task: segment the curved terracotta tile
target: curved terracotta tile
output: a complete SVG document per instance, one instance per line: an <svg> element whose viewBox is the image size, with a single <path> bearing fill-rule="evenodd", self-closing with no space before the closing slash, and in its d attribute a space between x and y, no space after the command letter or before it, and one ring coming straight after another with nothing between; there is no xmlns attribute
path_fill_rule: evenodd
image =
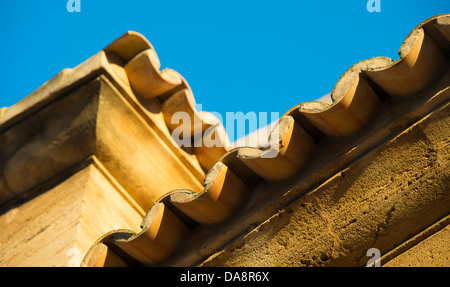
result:
<svg viewBox="0 0 450 287"><path fill-rule="evenodd" d="M447 62L445 57L440 49L429 35L420 27L412 32L403 43L399 51L400 59L386 67L370 71L367 71L367 75L385 91L392 97L404 97L413 95L419 92L438 79L442 76L447 66Z"/></svg>
<svg viewBox="0 0 450 287"><path fill-rule="evenodd" d="M117 230L113 230L103 235L99 238L93 244L85 255L80 265L82 267L118 267L136 265L137 261L133 259L113 244L113 238L117 236L120 237L129 237L133 235L133 231L125 229L121 229ZM125 256L128 259L124 259Z"/></svg>
<svg viewBox="0 0 450 287"><path fill-rule="evenodd" d="M225 129L221 123L213 114L204 111L198 112L195 108L195 100L191 91L186 88L175 93L164 101L161 108L166 124L171 132L176 131L184 137L188 134L191 136L189 141L194 147L196 156L204 171L208 171L214 164L227 150L230 143Z"/></svg>
<svg viewBox="0 0 450 287"><path fill-rule="evenodd" d="M147 49L137 55L127 63L124 67L129 79L130 85L138 95L144 98L153 98L164 94L183 84L181 76L175 71L171 69L165 69L159 72L160 64L158 57L153 49Z"/></svg>
<svg viewBox="0 0 450 287"><path fill-rule="evenodd" d="M220 122L206 129L202 136L199 140L199 142L195 141L194 142L195 153L198 160L204 170L207 171L228 151L228 147L230 144L225 129Z"/></svg>
<svg viewBox="0 0 450 287"><path fill-rule="evenodd" d="M239 209L245 201L250 193L248 187L242 182L238 176L223 163L217 162L210 170L205 179L205 189L201 194L186 190L176 192L171 195L170 200L174 205L184 213L197 222L206 225L217 224L227 219Z"/></svg>
<svg viewBox="0 0 450 287"><path fill-rule="evenodd" d="M280 181L288 179L301 170L309 160L314 153L316 146L315 142L291 116L287 116L280 119L270 135L270 148L266 150L245 147L239 149L237 157L259 175L263 178L269 181Z"/></svg>
<svg viewBox="0 0 450 287"><path fill-rule="evenodd" d="M299 109L300 113L325 135L335 137L347 137L361 130L376 114L382 105L382 101L370 84L361 76L361 72L365 69L372 69L375 67L384 66L392 61L388 58L381 57L371 59L357 63L344 73L335 86L331 94L331 97L333 101L332 105L320 102L307 102L299 105Z"/></svg>
<svg viewBox="0 0 450 287"><path fill-rule="evenodd" d="M203 111L199 112L195 109L196 102L192 92L188 89L182 89L169 97L161 104L161 108L166 124L171 132L180 126L181 122L179 118L187 117L190 123L190 134L192 138L197 133L206 131L207 129L220 123L220 122L215 116L208 112ZM173 117L178 113L182 113L179 117L175 118ZM198 124L198 127L194 126Z"/></svg>
<svg viewBox="0 0 450 287"><path fill-rule="evenodd" d="M137 234L118 233L113 235L112 242L116 246L138 261L144 264L153 264L161 262L169 256L179 247L180 243L187 239L190 231L188 227L171 211L160 202L154 204L144 220L142 231Z"/></svg>
<svg viewBox="0 0 450 287"><path fill-rule="evenodd" d="M127 267L131 264L125 260L112 249L102 242L98 242L91 247L87 254L88 254L82 262L80 267Z"/></svg>
<svg viewBox="0 0 450 287"><path fill-rule="evenodd" d="M253 187L264 179L260 176L253 170L241 161L238 157L239 150L242 148L238 147L230 150L221 157L218 161L226 165L230 169L237 175L238 175L242 182L244 182L249 188Z"/></svg>
<svg viewBox="0 0 450 287"><path fill-rule="evenodd" d="M430 35L434 35L433 38L435 42L440 48L447 57L447 59L450 55L450 15L445 14L437 16L432 22L432 25L425 25L424 28L428 31ZM432 30L435 30L439 33L433 33ZM429 27L431 29L427 29Z"/></svg>
<svg viewBox="0 0 450 287"><path fill-rule="evenodd" d="M135 56L141 52L148 49L153 49L153 47L150 43L142 34L132 31L128 31L109 45L104 49L105 52L114 54L120 57L125 63L132 59Z"/></svg>
<svg viewBox="0 0 450 287"><path fill-rule="evenodd" d="M2 108L0 108L0 117L5 113L7 113L5 112L9 109L5 107Z"/></svg>
<svg viewBox="0 0 450 287"><path fill-rule="evenodd" d="M190 121L191 135L192 137L195 132L194 125L195 121L201 123L201 119L199 114L195 109L195 99L191 91L184 89L175 93L171 96L165 101L161 105L161 110L163 114L166 124L171 132L174 130L181 124L173 117L177 113L186 113Z"/></svg>

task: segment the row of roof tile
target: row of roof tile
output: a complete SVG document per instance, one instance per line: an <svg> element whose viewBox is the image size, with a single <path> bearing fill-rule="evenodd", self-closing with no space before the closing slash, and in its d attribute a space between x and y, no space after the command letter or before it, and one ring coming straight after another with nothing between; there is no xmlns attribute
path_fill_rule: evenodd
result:
<svg viewBox="0 0 450 287"><path fill-rule="evenodd" d="M318 101L302 103L292 108L283 115L269 137L269 148L242 147L228 150L227 145L228 141L224 128L214 116L205 112L199 113L194 108L195 102L191 89L183 77L173 70L167 69L160 71L159 59L150 43L138 33L129 32L105 48L105 52L116 55L126 72L130 84L137 96L145 98L157 98L162 104L162 113L170 131L177 127L170 122L173 114L181 110L202 121L201 131L192 130L192 138L196 132L213 132L224 141L223 147L195 147L197 158L206 173L203 191L182 190L168 191L166 195L157 200L148 212L141 225L142 230L138 233L127 230L118 230L107 233L95 242L83 260L82 266L127 266L137 264L157 264L170 257L190 235L193 224L211 225L220 223L228 218L246 202L256 184L262 181L284 181L299 173L307 166L317 149L318 143L324 138L345 138L358 133L372 121L384 104L386 98L396 98L400 101L408 99L438 80L446 70L450 53L450 14L434 16L419 25L407 36L399 51L400 58L396 61L385 57L378 57L359 62L346 71L336 84L331 94L332 104ZM277 156L271 158L270 153Z"/></svg>

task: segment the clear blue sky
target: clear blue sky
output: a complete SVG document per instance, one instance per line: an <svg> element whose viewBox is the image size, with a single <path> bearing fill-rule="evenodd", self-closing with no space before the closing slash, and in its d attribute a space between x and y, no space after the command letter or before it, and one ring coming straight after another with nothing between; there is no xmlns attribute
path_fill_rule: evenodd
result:
<svg viewBox="0 0 450 287"><path fill-rule="evenodd" d="M298 103L316 99L331 91L339 77L351 66L361 60L376 56L386 56L398 59L397 51L406 36L418 24L433 15L450 12L450 0L405 1L395 0L381 0L381 13L369 13L366 8L367 0L301 1L297 0L269 1L260 0L196 1L174 1L130 0L125 1L99 0L81 0L81 13L69 13L66 8L67 0L49 1L31 1L3 0L0 7L1 54L0 83L0 106L10 106L29 94L64 68L71 68L86 60L128 30L134 30L146 36L156 49L163 68L171 68L181 73L187 80L193 90L197 103L202 104L203 110L220 112L223 116L227 112L279 112L281 116L286 110Z"/></svg>

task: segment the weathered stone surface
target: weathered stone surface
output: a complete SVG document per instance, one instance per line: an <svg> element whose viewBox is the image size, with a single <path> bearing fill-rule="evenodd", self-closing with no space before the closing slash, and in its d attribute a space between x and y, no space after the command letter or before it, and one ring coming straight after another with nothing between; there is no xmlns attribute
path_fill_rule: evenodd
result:
<svg viewBox="0 0 450 287"><path fill-rule="evenodd" d="M23 204L12 206L0 216L0 226L5 227L0 234L0 266L79 266L83 256L98 237L112 229L119 229L124 228L138 230L144 212L138 208L132 208L137 205L130 203L124 192L105 172L102 168L93 162L61 183L45 191Z"/></svg>
<svg viewBox="0 0 450 287"><path fill-rule="evenodd" d="M340 172L318 187L256 227L242 238L236 241L201 264L203 266L363 266L367 263L366 251L370 248L377 248L384 254L450 212L450 188L449 167L450 153L448 148L450 141L450 104L447 104L397 136L387 144L383 145Z"/></svg>
<svg viewBox="0 0 450 287"><path fill-rule="evenodd" d="M6 107L2 107L1 109L0 107L0 117L6 112L7 108Z"/></svg>
<svg viewBox="0 0 450 287"><path fill-rule="evenodd" d="M391 267L450 267L450 245L449 241L450 235L450 225L446 225L448 226L437 232L406 251L385 264L382 266Z"/></svg>

